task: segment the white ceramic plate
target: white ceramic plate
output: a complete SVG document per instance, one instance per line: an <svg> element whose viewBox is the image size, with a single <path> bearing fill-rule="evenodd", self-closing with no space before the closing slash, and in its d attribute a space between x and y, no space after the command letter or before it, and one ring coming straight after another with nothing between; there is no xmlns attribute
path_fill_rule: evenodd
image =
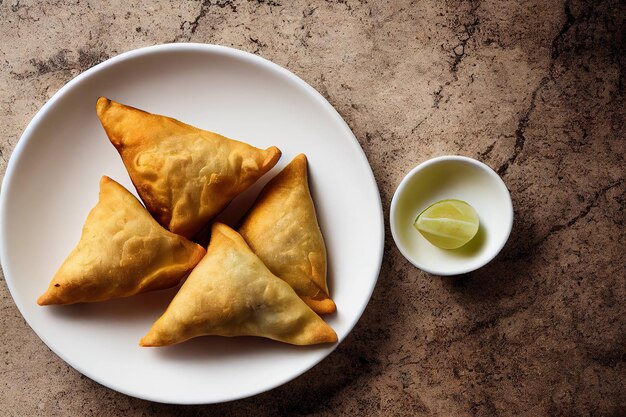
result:
<svg viewBox="0 0 626 417"><path fill-rule="evenodd" d="M100 95L152 112L172 116L185 122L263 147L277 145L284 153L277 167L231 205L225 219L235 219L249 206L263 185L298 153L304 152L309 160L311 188L329 253L329 286L339 312L326 318L342 341L358 321L373 291L382 261L384 230L379 192L368 161L350 129L329 103L315 90L292 73L258 56L225 47L195 44L174 44L145 48L125 53L94 67L72 80L50 99L29 124L12 155L4 180L0 199L1 257L6 281L17 306L34 331L59 356L78 371L100 383L128 395L160 402L189 404L223 402L257 394L293 379L317 364L338 345L295 347L264 339L203 337L170 348L139 348L138 341L167 306L176 290L167 290L103 303L55 307L38 307L35 300L46 288L53 274L79 239L83 222L97 199L99 178L105 173L135 192L119 156L101 128L95 112L95 102Z"/></svg>

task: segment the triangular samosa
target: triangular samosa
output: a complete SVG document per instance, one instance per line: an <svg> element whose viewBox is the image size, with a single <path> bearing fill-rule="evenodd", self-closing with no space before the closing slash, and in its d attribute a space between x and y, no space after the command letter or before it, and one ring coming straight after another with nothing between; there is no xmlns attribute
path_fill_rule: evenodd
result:
<svg viewBox="0 0 626 417"><path fill-rule="evenodd" d="M164 346L179 343L194 337L203 335L238 336L259 336L297 345L306 345L338 341L335 332L299 298L292 288L284 281L272 274L258 257L253 253L239 234L224 224L216 223L212 227L211 240L205 256L191 273L165 312L140 341L140 346Z"/></svg>
<svg viewBox="0 0 626 417"><path fill-rule="evenodd" d="M90 212L84 224L80 241L66 259L53 278L48 289L38 300L39 305L66 304L101 301L114 298L130 296L138 293L176 286L189 273L205 254L204 248L162 228L134 196L122 186L104 175L100 182L99 202Z"/></svg>
<svg viewBox="0 0 626 417"><path fill-rule="evenodd" d="M218 214L239 194L244 191L275 165L282 153L275 147L262 150L242 142L233 140L212 132L199 129L168 117L149 113L100 97L97 103L97 114L111 142L117 149L142 200L159 223L171 231L189 238L193 237L214 217Z"/></svg>
<svg viewBox="0 0 626 417"><path fill-rule="evenodd" d="M265 186L254 205L244 219L239 231L251 248L274 274L286 281L309 306L320 315L335 312L336 307L329 295L326 279L327 265L325 243L317 219L314 204L309 191L306 156L301 153Z"/></svg>

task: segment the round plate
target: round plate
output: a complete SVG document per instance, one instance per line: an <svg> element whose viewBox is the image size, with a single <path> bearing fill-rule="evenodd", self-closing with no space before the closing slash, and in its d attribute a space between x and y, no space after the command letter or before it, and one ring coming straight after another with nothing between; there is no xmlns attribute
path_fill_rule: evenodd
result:
<svg viewBox="0 0 626 417"><path fill-rule="evenodd" d="M52 276L79 239L84 219L97 200L99 179L103 175L110 176L131 190L135 191L118 154L105 135L94 110L99 95L155 113L162 114L263 148L276 145L284 152L277 166L231 205L222 218L233 221L253 202L263 185L300 152L308 155L311 188L328 251L329 287L339 311L325 318L342 341L358 321L370 298L379 273L383 253L384 225L379 193L367 159L347 124L322 96L294 74L258 56L225 47L196 44L173 44L145 48L125 53L97 65L69 82L45 104L28 126L10 158L0 198L1 256L6 282L22 315L43 341L68 364L99 383L126 394L158 402L190 404L223 402L250 396L278 386L302 374L330 354L338 344L298 347L254 337L230 338L202 337L169 348L139 348L138 341L165 309L177 289L156 292L108 302L68 306L38 307L35 299L45 291Z"/></svg>

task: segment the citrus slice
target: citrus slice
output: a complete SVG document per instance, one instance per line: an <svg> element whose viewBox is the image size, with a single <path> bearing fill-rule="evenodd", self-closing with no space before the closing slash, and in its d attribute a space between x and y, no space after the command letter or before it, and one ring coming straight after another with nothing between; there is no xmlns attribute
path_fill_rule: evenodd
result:
<svg viewBox="0 0 626 417"><path fill-rule="evenodd" d="M479 228L479 218L475 209L470 205L464 201L452 199L448 199L434 203L419 214L414 223L414 227L432 244L442 249L456 249L468 243L476 234Z"/></svg>

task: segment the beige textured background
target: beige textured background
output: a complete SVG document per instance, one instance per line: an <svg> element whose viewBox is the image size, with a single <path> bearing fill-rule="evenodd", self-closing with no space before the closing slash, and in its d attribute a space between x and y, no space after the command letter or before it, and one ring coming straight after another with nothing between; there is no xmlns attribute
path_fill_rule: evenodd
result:
<svg viewBox="0 0 626 417"><path fill-rule="evenodd" d="M308 373L281 388L249 399L215 406L177 407L150 403L121 395L84 378L47 349L21 318L4 284L0 285L0 416L27 416L312 415L416 415L420 416L565 415L626 416L626 325L625 138L626 7L623 1L406 1L173 1L166 2L110 1L0 0L0 169L3 173L12 150L31 117L58 88L82 71L120 52L157 43L188 41L222 44L253 52L290 69L321 92L347 120L367 154L380 188L386 216L393 189L412 166L433 156L458 153L480 159L499 171L512 193L517 216L512 238L495 262L475 273L453 278L432 277L413 268L397 251L388 232L383 268L372 301L355 330L332 355Z"/></svg>

